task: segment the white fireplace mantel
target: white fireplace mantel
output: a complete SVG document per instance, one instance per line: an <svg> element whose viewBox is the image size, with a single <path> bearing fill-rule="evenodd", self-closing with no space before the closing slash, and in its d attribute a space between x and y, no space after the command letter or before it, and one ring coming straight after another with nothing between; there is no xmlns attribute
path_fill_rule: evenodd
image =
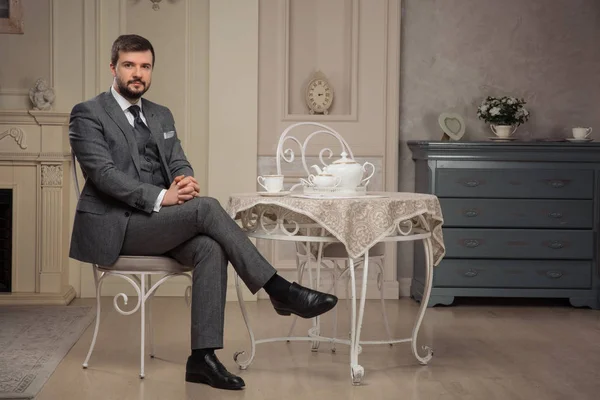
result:
<svg viewBox="0 0 600 400"><path fill-rule="evenodd" d="M0 293L0 304L68 304L75 296L75 291L69 284L69 266L68 249L70 226L70 148L68 140L68 126L69 114L49 111L15 110L0 110L0 189L12 189L13 214L12 247L12 293Z"/></svg>

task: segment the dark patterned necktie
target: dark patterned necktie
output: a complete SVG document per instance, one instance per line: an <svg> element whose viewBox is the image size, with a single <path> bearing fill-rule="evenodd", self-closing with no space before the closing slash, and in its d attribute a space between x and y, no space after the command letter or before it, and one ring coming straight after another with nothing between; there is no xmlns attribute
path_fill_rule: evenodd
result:
<svg viewBox="0 0 600 400"><path fill-rule="evenodd" d="M145 124L141 118L141 110L139 106L137 105L133 105L129 107L129 110L134 117L134 129L136 129L140 130L149 135L150 131L146 124Z"/></svg>
<svg viewBox="0 0 600 400"><path fill-rule="evenodd" d="M128 110L134 117L134 124L133 128L135 132L137 144L138 144L138 150L142 153L145 146L150 137L151 133L150 129L146 125L141 118L141 108L137 105L131 105Z"/></svg>

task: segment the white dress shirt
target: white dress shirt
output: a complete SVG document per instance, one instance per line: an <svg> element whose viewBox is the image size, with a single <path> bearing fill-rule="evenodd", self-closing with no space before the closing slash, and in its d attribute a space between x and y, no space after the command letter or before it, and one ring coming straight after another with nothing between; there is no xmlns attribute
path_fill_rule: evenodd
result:
<svg viewBox="0 0 600 400"><path fill-rule="evenodd" d="M129 111L129 107L135 104L140 107L140 116L144 124L148 125L143 112L142 103L139 99L137 103L131 103L119 93L118 93L111 84L111 92L113 96L123 111L129 123L133 128L134 124L134 118L133 114ZM159 212L162 206L161 205L163 199L167 191L166 189L162 189L155 203L153 211L155 212Z"/></svg>

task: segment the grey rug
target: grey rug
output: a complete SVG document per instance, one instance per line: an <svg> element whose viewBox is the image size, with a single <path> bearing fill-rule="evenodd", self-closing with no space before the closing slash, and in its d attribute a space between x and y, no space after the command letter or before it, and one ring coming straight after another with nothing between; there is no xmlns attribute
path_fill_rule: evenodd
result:
<svg viewBox="0 0 600 400"><path fill-rule="evenodd" d="M22 399L33 398L40 390L63 358L93 320L95 314L92 307L66 306L1 306L0 311L0 399Z"/></svg>

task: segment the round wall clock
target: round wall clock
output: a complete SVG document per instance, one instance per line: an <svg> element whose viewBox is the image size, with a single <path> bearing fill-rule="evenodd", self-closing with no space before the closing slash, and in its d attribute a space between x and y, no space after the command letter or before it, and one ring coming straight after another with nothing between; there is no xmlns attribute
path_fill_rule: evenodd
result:
<svg viewBox="0 0 600 400"><path fill-rule="evenodd" d="M327 115L333 102L334 91L324 74L317 72L311 79L307 85L305 98L310 114L323 114Z"/></svg>

